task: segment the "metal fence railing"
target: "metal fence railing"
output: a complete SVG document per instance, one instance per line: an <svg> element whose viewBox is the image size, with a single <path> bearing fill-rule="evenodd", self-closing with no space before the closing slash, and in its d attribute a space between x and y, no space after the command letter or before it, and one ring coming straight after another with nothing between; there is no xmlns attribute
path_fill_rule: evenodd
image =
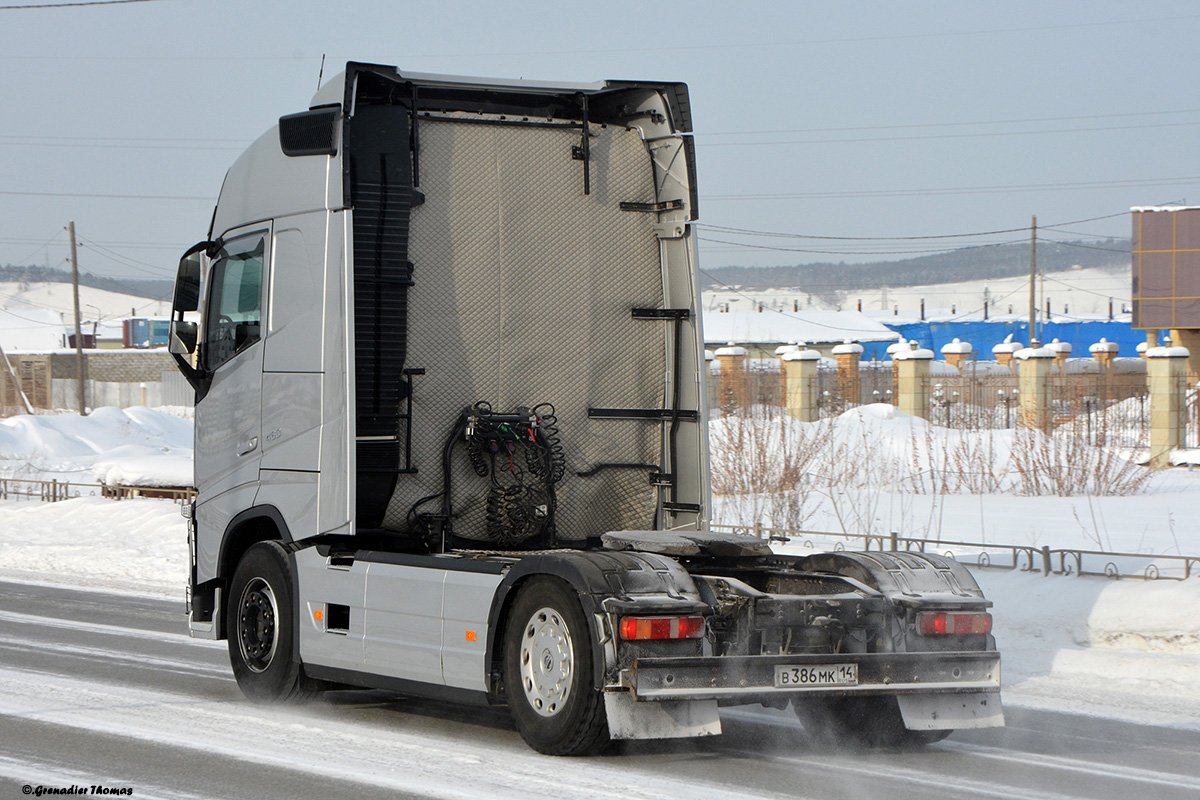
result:
<svg viewBox="0 0 1200 800"><path fill-rule="evenodd" d="M98 496L117 500L135 497L163 498L182 503L188 502L196 496L196 489L189 487L153 487L149 486L88 484L53 480L47 481L19 478L0 478L0 500L17 499L34 499L44 502L58 502L79 497Z"/></svg>
<svg viewBox="0 0 1200 800"><path fill-rule="evenodd" d="M752 535L778 543L793 542L806 549L839 551L854 547L867 551L900 551L933 552L979 568L1003 569L1054 575L1099 576L1115 579L1124 578L1183 580L1200 576L1200 555L1182 555L1131 553L997 543L965 542L902 537L896 531L887 535L800 531L771 528L759 525L711 525L712 529Z"/></svg>

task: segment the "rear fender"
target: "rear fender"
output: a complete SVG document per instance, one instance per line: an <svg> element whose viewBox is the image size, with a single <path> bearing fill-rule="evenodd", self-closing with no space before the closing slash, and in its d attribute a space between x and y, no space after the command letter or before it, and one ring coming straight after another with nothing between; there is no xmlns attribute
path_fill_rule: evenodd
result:
<svg viewBox="0 0 1200 800"><path fill-rule="evenodd" d="M957 561L940 555L911 552L844 552L819 553L805 558L799 563L803 569L846 576L877 590L892 603L895 625L891 628L895 650L913 652L951 650L995 650L995 640L990 634L954 637L928 637L917 635L914 626L915 613L922 610L957 610L983 611L991 606L968 569Z"/></svg>
<svg viewBox="0 0 1200 800"><path fill-rule="evenodd" d="M615 632L607 622L614 598L622 598L620 611L627 613L631 610L650 611L669 609L679 612L691 611L697 613L706 608L690 575L674 560L657 554L623 551L577 551L567 550L544 553L521 559L509 570L496 592L489 617L486 663L492 666L492 674L496 673L502 651L508 610L521 585L533 577L549 575L565 582L577 592L586 618L591 621L589 648L593 664L594 688L603 690L607 676L615 674L618 667L616 661Z"/></svg>

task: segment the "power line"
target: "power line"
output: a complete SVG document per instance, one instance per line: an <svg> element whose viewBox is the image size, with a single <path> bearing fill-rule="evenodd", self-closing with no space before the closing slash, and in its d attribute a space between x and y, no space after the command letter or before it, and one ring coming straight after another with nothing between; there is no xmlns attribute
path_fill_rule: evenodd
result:
<svg viewBox="0 0 1200 800"><path fill-rule="evenodd" d="M736 242L700 236L699 241L713 242L743 248L784 252L836 255L888 255L938 253L946 252L946 248L898 249L878 251L860 250L825 250L783 247ZM1010 244L1025 240L1009 240L1011 241L994 243L995 245Z"/></svg>
<svg viewBox="0 0 1200 800"><path fill-rule="evenodd" d="M857 242L911 241L982 237L986 236L1027 232L1030 226L964 233L911 236L894 236L890 237L874 236L855 237L849 236L832 236L758 230L698 223L697 227L704 229L736 234L754 235L775 238L785 238ZM1116 213L1060 223L1056 223L1055 227L1065 225L1074 225L1126 216L1127 212ZM734 242L721 242L739 247L744 245ZM988 243L976 246L988 246L1006 243ZM722 241L714 239L705 239L709 241ZM1079 234L1089 236L1093 234ZM1048 228L1052 226L1042 226Z"/></svg>
<svg viewBox="0 0 1200 800"><path fill-rule="evenodd" d="M57 323L48 322L41 320L30 319L7 308L0 308L0 312L17 318L30 325L34 325L44 327L53 327L65 330L65 323L61 322ZM42 307L46 310L58 313L66 313L64 312L57 312L53 309L48 307Z"/></svg>
<svg viewBox="0 0 1200 800"><path fill-rule="evenodd" d="M79 237L82 242L94 252L114 262L148 274L173 275L172 270L162 266L134 260L123 256L95 242ZM135 265L149 268L156 272L150 272Z"/></svg>
<svg viewBox="0 0 1200 800"><path fill-rule="evenodd" d="M55 3L12 5L0 6L0 10L16 10L56 8L113 5L146 2L156 2L159 0L78 0L74 2Z"/></svg>
<svg viewBox="0 0 1200 800"><path fill-rule="evenodd" d="M0 195L11 196L50 197L98 199L126 199L163 201L167 200L178 201L198 201L215 202L215 198L208 196L183 196L115 194L81 193L47 192L32 192L0 190Z"/></svg>
<svg viewBox="0 0 1200 800"><path fill-rule="evenodd" d="M158 250L183 251L187 246L186 244L176 243L125 242L102 242L98 244L126 249L143 249ZM18 245L23 244L40 244L41 240L34 238L6 238L0 237L0 244Z"/></svg>
<svg viewBox="0 0 1200 800"><path fill-rule="evenodd" d="M14 140L29 140L75 143L138 143L151 144L155 143L190 144L206 144L221 143L236 144L246 147L254 140L235 138L199 138L155 137L77 137L55 136L25 135L14 135L12 136L0 136L0 141L7 142Z"/></svg>
<svg viewBox="0 0 1200 800"><path fill-rule="evenodd" d="M1200 19L1200 14L1100 22L1076 23L1056 25L923 33L781 41L764 41L745 43L727 43L707 45L655 46L656 52L742 49L772 47L792 47L816 45L915 40L1020 33L1032 33L1048 31L1093 28ZM411 58L444 58L465 56L482 57L502 57L526 55L559 55L645 53L644 48L605 48L594 50L584 50L578 49L551 51L544 50L532 51L435 53L413 54Z"/></svg>
<svg viewBox="0 0 1200 800"><path fill-rule="evenodd" d="M36 255L47 247L57 239L62 234L61 228L51 237L43 242L33 251L19 260L20 261L26 261ZM38 240L29 240L21 243L32 243Z"/></svg>
<svg viewBox="0 0 1200 800"><path fill-rule="evenodd" d="M992 230L970 233L946 234L919 236L894 236L890 237L874 236L868 237L834 236L766 231L698 223L698 228L729 233L746 234L769 237L820 240L845 241L905 241L979 237L1028 231L1028 227Z"/></svg>
<svg viewBox="0 0 1200 800"><path fill-rule="evenodd" d="M44 141L0 141L6 147L32 146L40 147L103 149L123 149L143 151L151 150L176 151L242 151L246 146L220 145L208 146L188 145L153 144L115 144L93 143L52 142Z"/></svg>
<svg viewBox="0 0 1200 800"><path fill-rule="evenodd" d="M1113 248L1107 248L1099 247L1072 242L1054 239L1046 237L1038 237L1039 241L1044 241L1077 248L1129 254L1130 250L1125 250Z"/></svg>
<svg viewBox="0 0 1200 800"><path fill-rule="evenodd" d="M1140 125L1112 126L1085 128L1067 128L1027 131L1006 131L941 134L926 134L922 135L790 140L759 142L697 142L698 146L707 148L724 147L751 147L793 145L864 143L981 138L1089 132L1120 131L1175 127L1191 127L1200 126L1200 122L1177 122Z"/></svg>
<svg viewBox="0 0 1200 800"><path fill-rule="evenodd" d="M799 193L723 195L703 195L704 201L760 200L854 199L858 198L954 195L1014 193L1052 191L1088 190L1100 188L1130 188L1144 186L1192 185L1200 181L1200 176L1071 183L1002 185L971 187L950 187L923 189L876 190L850 192L823 192Z"/></svg>
<svg viewBox="0 0 1200 800"><path fill-rule="evenodd" d="M863 327L848 327L819 322L808 317L797 316L776 309L763 306L763 311L778 314L788 319L792 319L832 330L854 333L863 333ZM726 288L731 293L739 295L757 305L758 301L752 297L720 281L714 276L702 269L697 268L697 272L707 277L715 283Z"/></svg>
<svg viewBox="0 0 1200 800"><path fill-rule="evenodd" d="M917 123L889 125L797 129L755 130L742 131L695 133L697 139L714 136L776 135L789 134L828 133L946 127L966 127L984 125L1019 124L1106 119L1200 113L1200 109L1185 109L1183 110L1121 113L1117 114L1101 114L1004 120L991 120L967 122Z"/></svg>

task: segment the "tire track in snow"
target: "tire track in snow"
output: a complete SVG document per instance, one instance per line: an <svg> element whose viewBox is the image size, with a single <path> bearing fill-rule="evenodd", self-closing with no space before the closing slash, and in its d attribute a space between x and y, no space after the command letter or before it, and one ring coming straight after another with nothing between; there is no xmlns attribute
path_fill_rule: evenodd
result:
<svg viewBox="0 0 1200 800"><path fill-rule="evenodd" d="M1094 776L1098 775L1146 784L1176 788L1196 783L1196 777L1116 765L1108 763L1028 752L1013 752L994 747L956 742L944 742L939 745L939 749L967 754L976 757L1008 762L1018 766L1039 765Z"/></svg>
<svg viewBox="0 0 1200 800"><path fill-rule="evenodd" d="M134 796L151 800L219 800L212 795L200 795L149 784L143 781L108 775L100 775L93 771L82 772L57 762L46 762L30 759L17 759L0 756L0 776L6 776L35 786L64 787L79 785L85 786L100 785L112 787L134 787Z"/></svg>
<svg viewBox="0 0 1200 800"><path fill-rule="evenodd" d="M53 628L148 640L177 645L193 646L219 650L225 650L225 645L220 642L193 638L185 633L163 632L105 623L100 623L23 613L0 609L0 622L8 622L45 628Z"/></svg>
<svg viewBox="0 0 1200 800"><path fill-rule="evenodd" d="M727 800L731 794L741 798L777 798L785 795L757 792L747 787L708 782L693 775L683 779L645 773L631 773L621 761L603 759L550 759L530 751L515 733L503 743L464 742L463 736L424 730L415 733L362 721L348 721L322 716L319 709L268 707L203 699L0 667L0 719L12 716L199 751L212 756L266 764L356 784L363 784L441 798L469 800L483 796L505 800L623 797L632 800L676 800L680 797ZM245 744L252 730L254 747Z"/></svg>
<svg viewBox="0 0 1200 800"><path fill-rule="evenodd" d="M941 770L926 770L884 763L873 759L867 764L749 750L735 746L727 746L732 740L725 736L725 741L717 746L719 750L756 755L783 763L802 765L807 771L838 772L937 788L944 791L948 787L964 790L970 797L1025 798L1032 800L1063 800L1096 796L1086 793L1047 792L1025 784L978 780L958 773L951 774ZM1047 770L1130 781L1143 786L1124 787L1129 797L1143 792L1151 797L1160 794L1154 787L1178 789L1195 784L1196 777L1128 767L1122 767L1086 759L1078 759L955 742L941 742L927 749L931 752L953 752L1011 763L1015 767L1008 774L1019 775L1036 766ZM802 727L796 722L748 712L725 710L721 716L731 720L739 720L747 724L801 731Z"/></svg>

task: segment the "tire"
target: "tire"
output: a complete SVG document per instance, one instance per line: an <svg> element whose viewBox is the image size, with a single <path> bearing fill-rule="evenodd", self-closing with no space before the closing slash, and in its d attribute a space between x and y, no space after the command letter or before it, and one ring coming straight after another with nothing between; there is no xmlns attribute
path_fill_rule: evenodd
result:
<svg viewBox="0 0 1200 800"><path fill-rule="evenodd" d="M844 697L799 699L793 701L793 708L802 725L812 738L824 745L842 749L904 749L921 747L942 740L951 734L953 730L911 730L905 727L898 703L893 696L848 696Z"/></svg>
<svg viewBox="0 0 1200 800"><path fill-rule="evenodd" d="M593 686L592 638L576 593L562 582L548 578L534 578L519 593L509 615L505 634L504 677L509 707L518 731L532 748L543 754L570 756L594 754L605 748L610 741L602 693Z"/></svg>
<svg viewBox="0 0 1200 800"><path fill-rule="evenodd" d="M305 675L300 664L293 659L297 633L294 601L295 583L287 554L278 542L263 542L254 545L244 554L234 574L226 610L226 627L231 665L239 687L247 698L260 703L309 700L324 688L321 683Z"/></svg>

